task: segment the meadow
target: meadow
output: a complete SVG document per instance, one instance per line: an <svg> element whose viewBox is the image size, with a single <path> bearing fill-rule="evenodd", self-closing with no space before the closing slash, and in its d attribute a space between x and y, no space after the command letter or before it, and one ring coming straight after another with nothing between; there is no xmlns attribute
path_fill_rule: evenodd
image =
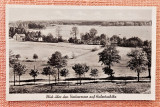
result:
<svg viewBox="0 0 160 107"><path fill-rule="evenodd" d="M16 76L16 86L13 86L13 70L11 67L9 73L10 93L139 93L150 94L150 86L151 84L148 78L146 78L148 75L148 70L145 71L140 74L140 81L142 82L137 82L137 74L135 71L131 70L127 67L127 63L130 59L126 56L130 51L136 48L122 47L116 47L121 57L120 63L114 63L112 67L111 67L115 73L115 79L111 82L108 77L110 77L104 73L102 69L104 66L99 62L99 58L98 53L104 50L100 45L94 45L76 44L60 42L58 43L34 42L29 41L21 42L16 41L12 39L9 39L9 49L13 51L14 54L20 54L19 63L26 65L27 70L26 73L21 76L21 84L19 85L18 81L18 76ZM98 32L97 35L104 33L109 37L114 36L112 35L117 35L122 38L123 37L129 38L135 36L140 38L143 40L151 40L151 26L125 26L121 27L117 26L111 26L107 27L99 26L78 26L79 31L78 38L80 38L80 34L88 32L91 28L95 28ZM49 65L47 63L49 57L56 51L61 52L63 56L67 55L69 57L67 61L67 65L65 68L69 69L69 74L66 78L66 83L64 77L60 77L60 81L59 81L58 85L55 85L54 79L51 75L51 85L48 84L48 76L42 75L43 68ZM78 85L77 82L78 79L77 76L72 68L73 64L85 63L91 68L82 78L82 85ZM58 25L62 28L61 34L63 39L67 39L71 37L70 32L74 25ZM42 34L46 34L51 33L55 36L56 30L55 32L56 26L52 26L41 30ZM29 74L34 67L38 70L39 74L36 78L36 84L34 84L33 78ZM90 75L90 71L94 68L98 69L98 77L96 77L96 82ZM39 58L35 61L33 58L33 54L37 54ZM96 52L91 50L97 48ZM30 31L34 31L33 29L29 29ZM69 88L68 85L68 81L69 83Z"/></svg>
<svg viewBox="0 0 160 107"><path fill-rule="evenodd" d="M69 69L69 76L66 78L76 78L75 72L72 68L73 65L79 63L86 63L91 68L96 68L99 70L97 79L98 78L104 78L108 77L102 70L102 68L105 66L100 64L99 62L99 58L98 53L102 51L105 48L101 48L101 46L99 45L79 45L68 43L52 43L32 42L18 42L12 39L11 38L9 42L10 44L10 48L14 53L15 54L19 54L21 55L21 59L20 57L19 60L22 64L26 65L27 69L28 69L25 74L21 76L21 80L28 80L33 79L29 74L30 70L34 68L34 64L37 70L41 73L42 72L44 67L47 66L47 62L49 57L56 51L57 51L61 52L63 56L68 55L69 57L68 62L66 68ZM126 67L129 60L130 59L126 56L128 52L135 48L120 47L116 47L119 52L119 54L121 57L120 63L115 63L112 67L115 73L114 76L117 77L126 77L130 76L137 77L137 73L134 71ZM47 81L48 77L41 74L37 75L37 79L43 79ZM146 71L140 74L140 77L146 77L148 74L147 69ZM35 61L34 62L33 55L35 52L38 56L38 59ZM12 81L13 83L13 72L10 72L10 82ZM90 77L90 71L85 74L85 77ZM96 47L99 50L92 52L91 50ZM72 55L74 52L75 57L76 58L72 59ZM10 71L12 71L12 68L10 68ZM62 80L65 78L61 77ZM54 80L54 78L51 79ZM18 82L18 77L17 80Z"/></svg>

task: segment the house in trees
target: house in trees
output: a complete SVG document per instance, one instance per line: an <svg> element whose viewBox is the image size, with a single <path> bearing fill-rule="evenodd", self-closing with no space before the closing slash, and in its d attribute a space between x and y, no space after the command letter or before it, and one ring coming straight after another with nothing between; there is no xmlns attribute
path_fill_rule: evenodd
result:
<svg viewBox="0 0 160 107"><path fill-rule="evenodd" d="M38 39L39 42L42 42L43 40L42 36L41 38L40 36Z"/></svg>
<svg viewBox="0 0 160 107"><path fill-rule="evenodd" d="M13 37L14 40L19 41L25 41L25 34L18 34L16 33Z"/></svg>

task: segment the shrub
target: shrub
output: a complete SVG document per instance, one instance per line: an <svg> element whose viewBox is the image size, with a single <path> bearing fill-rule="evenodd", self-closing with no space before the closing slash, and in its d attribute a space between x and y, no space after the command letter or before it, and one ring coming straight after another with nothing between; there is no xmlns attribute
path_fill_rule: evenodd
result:
<svg viewBox="0 0 160 107"><path fill-rule="evenodd" d="M93 52L94 52L98 50L96 47L91 50Z"/></svg>

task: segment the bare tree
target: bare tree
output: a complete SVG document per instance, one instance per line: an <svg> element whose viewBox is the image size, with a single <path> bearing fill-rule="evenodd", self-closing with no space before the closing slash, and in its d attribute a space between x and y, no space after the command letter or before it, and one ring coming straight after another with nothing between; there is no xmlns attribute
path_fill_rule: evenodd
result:
<svg viewBox="0 0 160 107"><path fill-rule="evenodd" d="M74 36L72 37L77 39L77 35L79 32L78 27L72 27L72 29L70 33L70 34Z"/></svg>
<svg viewBox="0 0 160 107"><path fill-rule="evenodd" d="M60 26L57 26L56 29L56 34L58 38L61 36L61 32L62 30Z"/></svg>

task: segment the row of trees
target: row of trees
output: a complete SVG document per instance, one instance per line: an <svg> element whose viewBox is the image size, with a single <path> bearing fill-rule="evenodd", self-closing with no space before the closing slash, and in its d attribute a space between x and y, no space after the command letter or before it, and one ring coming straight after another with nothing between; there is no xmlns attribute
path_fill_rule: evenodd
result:
<svg viewBox="0 0 160 107"><path fill-rule="evenodd" d="M73 37L71 37L67 40L71 43L75 43L80 44L78 43L85 44L99 45L106 46L104 45L109 45L113 44L124 47L138 47L147 46L151 45L151 41L145 40L147 41L142 41L141 39L137 37L133 37L129 38L128 39L124 37L122 39L120 36L116 35L114 35L110 38L107 37L106 34L102 34L99 36L97 36L98 31L94 28L91 28L88 34L88 32L84 33L86 34L81 34L81 39L82 40L78 41L77 36L79 32L78 28L77 27L73 27L71 31L71 35L73 35Z"/></svg>
<svg viewBox="0 0 160 107"><path fill-rule="evenodd" d="M137 72L138 81L139 81L140 73L144 71L148 68L148 73L149 73L148 77L151 78L151 47L142 47L144 48L140 48L133 50L129 53L127 55L130 59L127 64L127 68L128 67L136 72ZM66 56L62 56L62 55L60 52L56 51L49 59L47 63L49 65L43 68L43 72L41 74L48 76L49 76L49 84L50 82L50 76L52 76L55 78L55 82L60 79L60 75L66 77L68 76L69 72L69 70L65 68L67 65L67 60ZM114 73L115 73L112 68L113 64L115 63L119 63L121 59L121 56L120 56L118 51L117 51L115 46L109 46L104 48L104 50L98 54L99 56L99 62L101 62L104 66L102 69L105 74L109 75L110 79L112 80L114 77ZM24 74L27 70L25 66L19 63L14 63L12 55L10 55L10 64L13 65L14 77L14 85L15 83L15 75L18 75L19 77L19 82L20 80L20 76ZM85 64L79 64L79 63L72 66L72 68L75 72L75 73L78 77L81 85L81 79L83 74L84 75L89 71L90 67ZM35 82L35 78L37 77L39 73L37 69L35 69L35 65L33 70L32 68L29 74L34 78L34 82ZM90 75L94 77L98 76L98 71L95 67L94 69L91 69L91 73ZM33 56L33 59L35 59L35 62L38 57L35 53Z"/></svg>
<svg viewBox="0 0 160 107"><path fill-rule="evenodd" d="M16 54L15 56L11 50L9 52L9 66L13 68L14 76L14 84L15 86L15 81L16 75L19 76L19 85L20 83L20 79L21 75L25 74L25 72L29 69L26 69L26 66L18 62L19 60L19 58L21 58L20 54ZM34 80L35 82L35 78L38 74L38 70L35 69L35 65L33 70L32 68L30 74L33 78L34 76ZM38 55L37 54L33 54L33 58L36 62L36 59L38 59Z"/></svg>
<svg viewBox="0 0 160 107"><path fill-rule="evenodd" d="M122 38L116 35L113 35L110 39L110 41L115 41L116 42L118 46L127 47L140 47L147 46L151 46L151 41L146 40L144 41L143 41L139 38L138 37L134 37L128 38L128 39L124 37Z"/></svg>
<svg viewBox="0 0 160 107"><path fill-rule="evenodd" d="M147 41L142 41L141 39L137 37L133 37L129 38L128 39L124 37L122 39L121 37L117 35L113 35L113 36L109 38L105 35L107 34L102 34L99 36L97 35L98 31L94 28L91 28L88 34L88 32L84 33L86 34L81 33L81 39L77 39L77 36L79 33L78 27L72 27L71 31L70 32L71 37L67 40L69 41L63 39L61 33L62 29L58 26L56 28L56 34L55 38L50 32L48 35L41 35L43 34L39 31L31 31L33 32L26 31L26 29L20 26L16 27L18 28L12 27L10 27L9 32L9 36L12 37L17 33L20 34L24 34L26 35L25 38L26 41L38 41L38 38L42 38L42 41L47 42L55 43L62 42L66 42L80 44L86 44L97 45L101 45L103 46L113 44L124 47L138 47L147 46L151 45L151 41L145 40Z"/></svg>
<svg viewBox="0 0 160 107"><path fill-rule="evenodd" d="M42 24L30 23L28 25L29 30L30 29L42 29L46 28L45 25Z"/></svg>
<svg viewBox="0 0 160 107"><path fill-rule="evenodd" d="M52 55L48 62L49 66L47 66L43 68L43 72L40 74L45 75L49 77L49 85L50 83L50 79L52 75L55 79L55 83L56 83L58 79L59 82L60 76L60 75L66 78L68 76L69 72L69 70L65 68L62 67L65 67L67 64L67 60L66 56L62 57L61 53L57 51L53 54ZM14 54L10 53L10 57L12 57L12 59L9 60L13 62L13 58L14 59L14 63L13 63L9 63L13 66L10 66L13 68L14 76L14 86L15 84L16 74L19 78L19 86L20 84L20 77L28 70L25 65L24 65L19 62L18 63L18 59L16 60L15 61L14 57L17 58L16 56L18 55L21 56L18 54L13 57L12 55ZM76 64L72 67L73 71L74 69L77 76L78 75L80 79L80 85L81 83L81 76L87 72L88 72L89 68L90 67L85 64ZM36 80L36 78L40 73L39 74L38 69L35 68L35 65L34 68L30 70L29 74L34 78L34 84ZM96 69L92 69L91 72L91 76L95 77L98 76L98 70ZM36 54L34 54L33 57L34 60L38 59L38 55ZM57 70L55 69L56 67L57 69ZM62 68L64 69L61 69Z"/></svg>

